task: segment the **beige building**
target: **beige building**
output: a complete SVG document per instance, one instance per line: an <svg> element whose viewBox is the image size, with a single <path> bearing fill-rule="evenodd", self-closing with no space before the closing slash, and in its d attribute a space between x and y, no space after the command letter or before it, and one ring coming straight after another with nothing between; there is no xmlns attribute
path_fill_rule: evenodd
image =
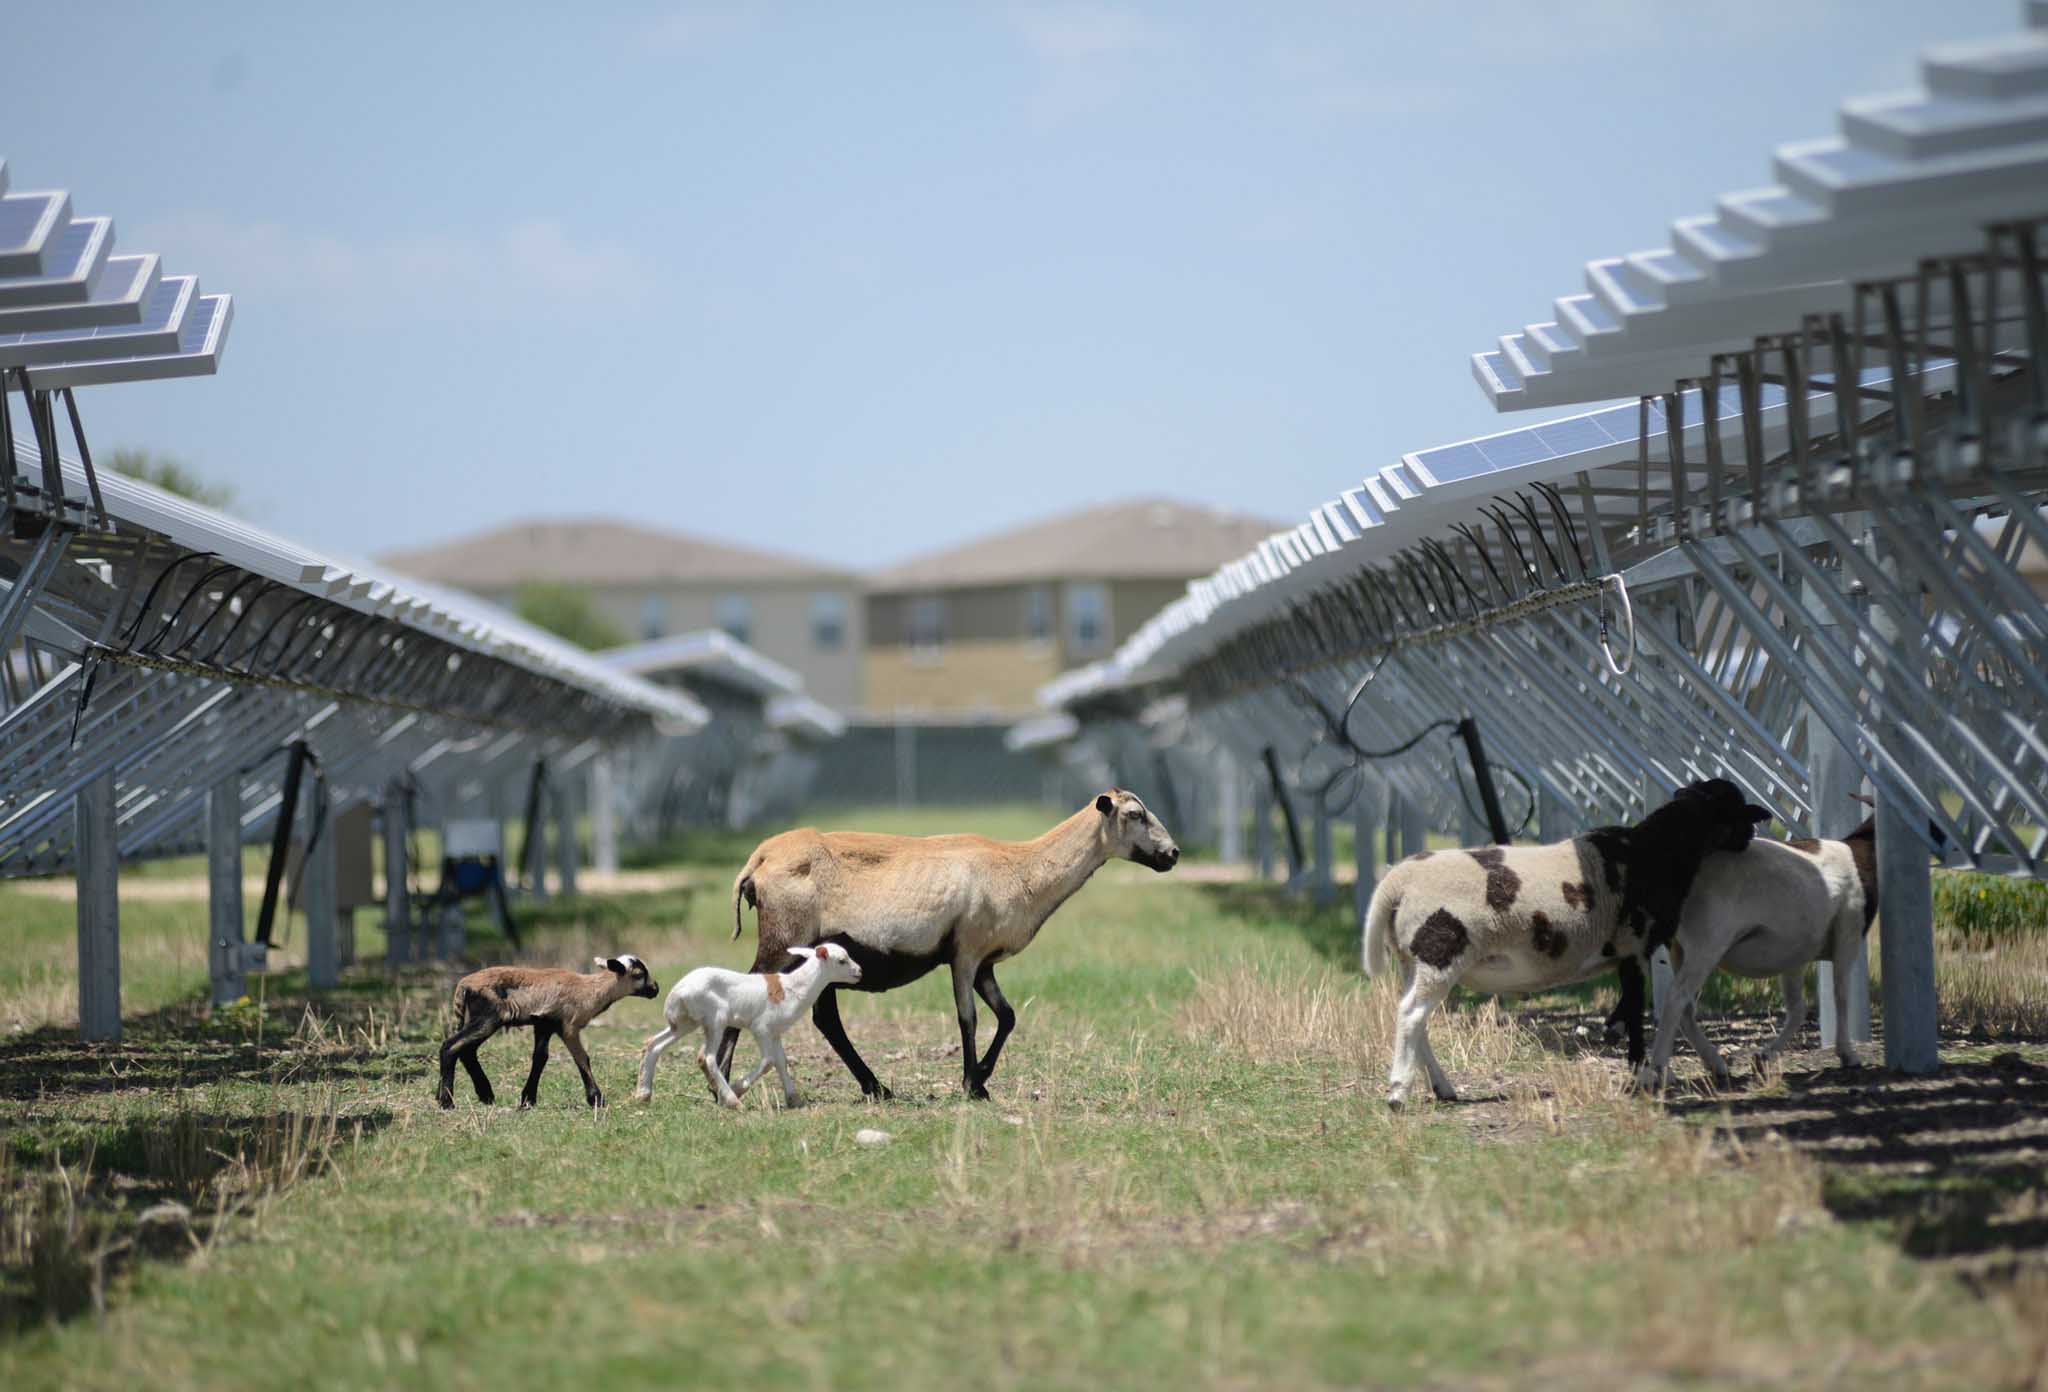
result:
<svg viewBox="0 0 2048 1392"><path fill-rule="evenodd" d="M1033 709L1036 689L1063 670L1103 657L1166 603L1184 593L1187 582L1246 552L1281 528L1273 522L1177 502L1140 499L1063 514L912 559L868 576L864 707L872 715L1011 716Z"/></svg>
<svg viewBox="0 0 2048 1392"><path fill-rule="evenodd" d="M433 546L384 556L393 567L424 579L462 589L507 607L516 607L520 585L533 582L573 587L587 593L595 609L626 641L635 643L698 630L720 629L802 677L806 694L840 711L860 707L865 616L859 578L850 572L793 557L682 533L608 519L521 522Z"/></svg>

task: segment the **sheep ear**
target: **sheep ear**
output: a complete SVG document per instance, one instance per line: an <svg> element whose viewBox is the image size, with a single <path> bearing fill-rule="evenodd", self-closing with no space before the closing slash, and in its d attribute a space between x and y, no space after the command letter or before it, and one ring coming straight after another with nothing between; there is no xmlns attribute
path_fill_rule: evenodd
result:
<svg viewBox="0 0 2048 1392"><path fill-rule="evenodd" d="M818 945L815 954L818 960L828 960L830 955L827 947L823 945Z"/></svg>
<svg viewBox="0 0 2048 1392"><path fill-rule="evenodd" d="M1746 804L1745 811L1750 821L1755 822L1763 822L1771 820L1774 814L1769 810L1755 804Z"/></svg>
<svg viewBox="0 0 2048 1392"><path fill-rule="evenodd" d="M594 965L601 969L606 969L610 965L605 957L598 956L593 958Z"/></svg>
<svg viewBox="0 0 2048 1392"><path fill-rule="evenodd" d="M1111 814L1114 809L1114 801L1108 792L1098 796L1095 802L1095 808L1101 814L1106 816Z"/></svg>
<svg viewBox="0 0 2048 1392"><path fill-rule="evenodd" d="M610 959L602 959L602 965L616 974L623 975L627 974L627 967L617 958Z"/></svg>

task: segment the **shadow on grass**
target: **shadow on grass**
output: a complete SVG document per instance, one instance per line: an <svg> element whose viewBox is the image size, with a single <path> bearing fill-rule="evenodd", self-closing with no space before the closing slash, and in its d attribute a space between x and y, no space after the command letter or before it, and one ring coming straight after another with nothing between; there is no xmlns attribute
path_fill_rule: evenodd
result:
<svg viewBox="0 0 2048 1392"><path fill-rule="evenodd" d="M431 1040L438 1020L433 1009L419 1007L420 989L439 975L433 969L410 969L398 978L360 973L345 978L343 986L310 999L301 973L271 980L260 1041L252 1014L212 1009L202 1000L188 1000L123 1018L123 1039L112 1043L85 1043L72 1026L50 1026L0 1042L0 1101L61 1100L68 1097L171 1090L218 1083L309 1084L423 1075L427 1063L404 1045Z"/></svg>
<svg viewBox="0 0 2048 1392"><path fill-rule="evenodd" d="M1950 1265L1971 1282L1996 1283L2026 1272L2048 1271L2048 1065L2009 1049L1987 1058L1949 1059L1933 1077L1910 1076L1879 1069L1842 1070L1828 1062L1815 1071L1787 1074L1784 1094L1673 1100L1672 1112L1709 1118L1718 1136L1747 1146L1775 1133L1825 1165L1824 1202L1839 1219L1883 1226L1909 1255Z"/></svg>
<svg viewBox="0 0 2048 1392"><path fill-rule="evenodd" d="M0 1336L104 1311L109 1280L140 1260L181 1261L207 1249L238 1215L327 1170L339 1141L357 1142L390 1124L390 1110L349 1115L345 1127L332 1108L242 1114L186 1111L173 1094L153 1115L116 1122L50 1116L11 1129L0 1152Z"/></svg>

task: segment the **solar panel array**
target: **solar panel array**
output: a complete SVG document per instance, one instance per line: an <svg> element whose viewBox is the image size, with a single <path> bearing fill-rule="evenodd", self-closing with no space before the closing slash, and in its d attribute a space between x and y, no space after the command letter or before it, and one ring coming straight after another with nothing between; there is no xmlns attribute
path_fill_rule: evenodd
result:
<svg viewBox="0 0 2048 1392"><path fill-rule="evenodd" d="M153 254L112 255L117 241L110 217L74 215L69 195L61 192L9 192L9 167L0 159L0 372L27 368L34 386L46 389L208 374L216 370L232 318L232 296L203 294L196 275L165 275Z"/></svg>
<svg viewBox="0 0 2048 1392"><path fill-rule="evenodd" d="M2048 29L2038 17L2030 29L1986 41L1941 46L1924 55L1919 88L1844 103L1838 136L1783 145L1774 155L1770 184L1723 195L1714 213L1678 219L1667 247L1588 262L1583 290L1556 299L1551 318L1502 336L1498 347L1473 355L1474 376L1499 410L1548 407L1663 391L1673 378L1702 370L1707 353L1740 350L1810 313L1847 312L1853 282L1911 275L1930 247L1969 245L1984 226L2042 215L2048 182Z"/></svg>

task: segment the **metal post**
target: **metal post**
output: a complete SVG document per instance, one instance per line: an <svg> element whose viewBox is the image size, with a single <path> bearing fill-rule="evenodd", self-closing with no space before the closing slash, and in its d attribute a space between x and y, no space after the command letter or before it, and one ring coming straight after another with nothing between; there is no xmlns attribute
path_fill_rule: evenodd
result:
<svg viewBox="0 0 2048 1392"><path fill-rule="evenodd" d="M382 811L385 878L385 929L387 940L386 965L395 969L413 956L412 923L408 883L409 866L410 796L404 780L394 779L386 788Z"/></svg>
<svg viewBox="0 0 2048 1392"><path fill-rule="evenodd" d="M1335 902L1334 875L1334 848L1333 819L1326 810L1321 799L1316 798L1312 826L1313 865L1310 869L1309 886L1313 902L1320 907Z"/></svg>
<svg viewBox="0 0 2048 1392"><path fill-rule="evenodd" d="M1400 798L1401 831L1402 853L1404 857L1416 854L1427 849L1427 821L1425 811L1419 801L1405 795Z"/></svg>
<svg viewBox="0 0 2048 1392"><path fill-rule="evenodd" d="M547 830L544 805L548 788L545 759L536 759L530 771L523 816L523 840L520 871L527 883L529 892L536 898L546 898L546 852Z"/></svg>
<svg viewBox="0 0 2048 1392"><path fill-rule="evenodd" d="M209 902L209 961L212 1003L219 1005L237 1000L247 993L243 967L244 919L242 884L242 792L240 772L231 770L206 793L206 811Z"/></svg>
<svg viewBox="0 0 2048 1392"><path fill-rule="evenodd" d="M593 869L602 874L616 874L619 867L619 856L612 756L607 752L594 757L591 762L589 796L593 843Z"/></svg>
<svg viewBox="0 0 2048 1392"><path fill-rule="evenodd" d="M1275 750L1270 745L1261 752L1272 796L1280 811L1286 836L1285 846L1288 862L1288 873L1290 884L1302 873L1306 856L1294 810L1283 783Z"/></svg>
<svg viewBox="0 0 2048 1392"><path fill-rule="evenodd" d="M1810 710L1806 718L1815 836L1838 840L1860 823L1864 809L1849 795L1858 788L1861 779L1852 756ZM1848 978L1850 1033L1852 1042L1868 1042L1871 1038L1867 944L1851 961ZM1835 1046L1835 980L1831 962L1824 959L1818 963L1818 1009L1822 1047Z"/></svg>
<svg viewBox="0 0 2048 1392"><path fill-rule="evenodd" d="M316 990L329 989L338 984L337 903L337 865L330 796L326 777L316 774L309 784L305 821L310 839L304 859L301 901L307 921L307 967L309 987Z"/></svg>
<svg viewBox="0 0 2048 1392"><path fill-rule="evenodd" d="M1915 824L1919 816L1904 796L1889 796L1877 790L1877 859L1886 1067L1910 1074L1929 1074L1938 1068L1938 1023L1929 854ZM1910 657L1922 634L1918 613L1898 614L1888 602L1873 606L1872 620L1881 640L1903 657ZM1909 735L1887 714L1880 714L1880 737L1909 769L1922 762L1904 754L1913 748ZM1880 562L1887 576L1897 581L1899 566L1886 544ZM1873 681L1889 685L1900 680L1894 675L1873 672ZM1896 701L1882 704L1896 710Z"/></svg>
<svg viewBox="0 0 2048 1392"><path fill-rule="evenodd" d="M1215 774L1217 790L1219 858L1226 864L1235 864L1245 859L1245 830L1241 780L1233 757L1227 749L1218 748L1215 760Z"/></svg>
<svg viewBox="0 0 2048 1392"><path fill-rule="evenodd" d="M559 894L566 896L577 893L578 845L575 804L567 782L559 779L552 789L555 818L555 846Z"/></svg>
<svg viewBox="0 0 2048 1392"><path fill-rule="evenodd" d="M114 775L106 770L85 784L76 795L76 900L80 1036L87 1041L118 1041L121 1037L117 837Z"/></svg>
<svg viewBox="0 0 2048 1392"><path fill-rule="evenodd" d="M1254 853L1259 881L1270 881L1273 875L1275 848L1272 823L1272 794L1263 782L1255 782L1253 792L1253 821Z"/></svg>
<svg viewBox="0 0 2048 1392"><path fill-rule="evenodd" d="M1354 907L1362 926L1376 885L1374 853L1376 838L1384 818L1385 790L1380 786L1369 781L1361 785L1354 807L1354 861L1356 876L1354 887Z"/></svg>

